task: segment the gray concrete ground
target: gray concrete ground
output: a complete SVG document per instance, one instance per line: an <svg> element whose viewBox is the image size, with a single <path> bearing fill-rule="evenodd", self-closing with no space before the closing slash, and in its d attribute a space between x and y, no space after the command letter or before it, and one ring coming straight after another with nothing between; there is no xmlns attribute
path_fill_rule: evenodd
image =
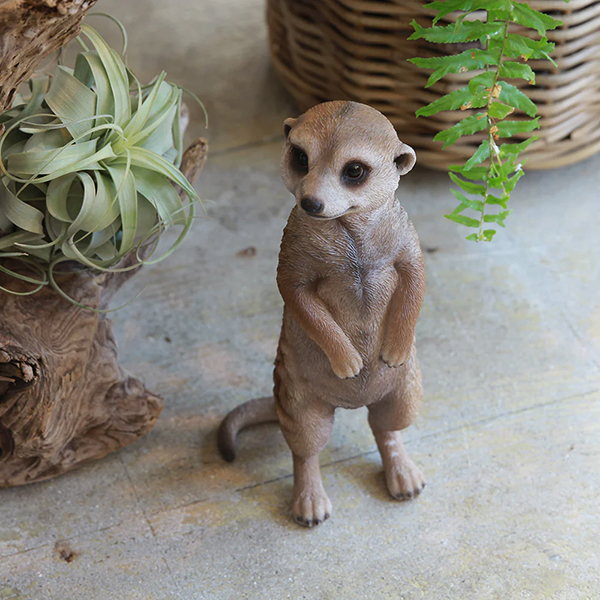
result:
<svg viewBox="0 0 600 600"><path fill-rule="evenodd" d="M428 291L417 330L426 391L421 415L405 436L408 449L428 477L428 486L418 500L399 504L387 497L377 452L363 410L339 412L331 442L321 458L325 483L335 509L331 520L315 530L301 529L290 520L291 458L278 428L265 426L243 434L237 463L224 464L215 451L215 429L224 413L246 399L269 393L282 306L274 281L280 235L292 203L278 178L281 120L295 111L268 68L261 0L201 3L103 0L98 7L125 20L132 38L131 63L147 79L160 67L201 95L210 109L213 152L197 186L207 210L183 248L165 262L142 272L119 295L122 302L147 287L142 297L113 316L123 364L164 397L167 405L154 431L134 445L58 479L27 487L0 491L0 598L17 600L310 599L595 600L600 597L600 236L598 204L600 157L557 171L528 173L516 190L507 227L490 246L465 243L465 232L441 216L454 205L446 175L417 169L404 179L398 194L420 233L428 270ZM238 255L249 246L257 249L254 256Z"/></svg>

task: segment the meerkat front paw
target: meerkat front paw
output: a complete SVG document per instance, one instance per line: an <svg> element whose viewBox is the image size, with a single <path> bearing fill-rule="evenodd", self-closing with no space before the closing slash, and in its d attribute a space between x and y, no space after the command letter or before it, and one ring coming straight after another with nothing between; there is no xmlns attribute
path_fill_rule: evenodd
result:
<svg viewBox="0 0 600 600"><path fill-rule="evenodd" d="M357 376L363 368L363 361L359 353L353 348L353 352L344 357L343 360L335 361L330 359L331 366L334 372L339 378L344 379L352 378Z"/></svg>
<svg viewBox="0 0 600 600"><path fill-rule="evenodd" d="M391 368L395 368L400 366L404 364L409 360L411 353L412 347L408 349L408 351L400 349L395 349L384 345L381 350L380 357L383 362Z"/></svg>
<svg viewBox="0 0 600 600"><path fill-rule="evenodd" d="M323 488L302 493L294 500L292 509L294 520L299 524L306 527L312 527L320 524L330 517L332 510L332 505Z"/></svg>

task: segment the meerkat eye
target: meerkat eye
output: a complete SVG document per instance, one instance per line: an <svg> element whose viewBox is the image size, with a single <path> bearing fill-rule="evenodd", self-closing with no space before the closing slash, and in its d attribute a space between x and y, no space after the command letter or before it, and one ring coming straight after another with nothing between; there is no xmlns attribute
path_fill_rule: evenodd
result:
<svg viewBox="0 0 600 600"><path fill-rule="evenodd" d="M292 163L298 170L303 171L308 171L308 165L309 163L307 154L299 148L295 147L292 150Z"/></svg>
<svg viewBox="0 0 600 600"><path fill-rule="evenodd" d="M367 168L363 165L359 163L349 163L344 167L343 174L343 181L350 183L357 183L362 182L365 178L368 172Z"/></svg>

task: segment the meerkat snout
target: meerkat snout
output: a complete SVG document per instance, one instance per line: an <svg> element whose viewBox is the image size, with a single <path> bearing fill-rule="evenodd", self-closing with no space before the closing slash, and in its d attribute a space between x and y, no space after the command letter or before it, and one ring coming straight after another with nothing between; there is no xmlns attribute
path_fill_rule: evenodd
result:
<svg viewBox="0 0 600 600"><path fill-rule="evenodd" d="M315 106L299 117L287 119L283 125L286 142L281 163L282 178L287 188L295 197L297 205L305 215L321 219L335 219L346 215L374 210L393 198L401 176L411 170L417 160L414 150L400 141L394 127L384 115L369 106L353 102L332 101Z"/></svg>
<svg viewBox="0 0 600 600"><path fill-rule="evenodd" d="M304 196L301 200L300 204L302 209L308 213L313 214L318 214L322 212L324 207L323 203L321 201L309 196Z"/></svg>

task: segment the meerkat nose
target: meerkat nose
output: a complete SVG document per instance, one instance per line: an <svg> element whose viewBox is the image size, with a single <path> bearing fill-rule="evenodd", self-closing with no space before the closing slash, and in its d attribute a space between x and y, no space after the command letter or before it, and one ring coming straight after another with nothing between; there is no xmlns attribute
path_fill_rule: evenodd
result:
<svg viewBox="0 0 600 600"><path fill-rule="evenodd" d="M315 214L321 213L324 207L322 202L314 198L310 197L304 197L301 201L301 205L302 209L308 213Z"/></svg>

